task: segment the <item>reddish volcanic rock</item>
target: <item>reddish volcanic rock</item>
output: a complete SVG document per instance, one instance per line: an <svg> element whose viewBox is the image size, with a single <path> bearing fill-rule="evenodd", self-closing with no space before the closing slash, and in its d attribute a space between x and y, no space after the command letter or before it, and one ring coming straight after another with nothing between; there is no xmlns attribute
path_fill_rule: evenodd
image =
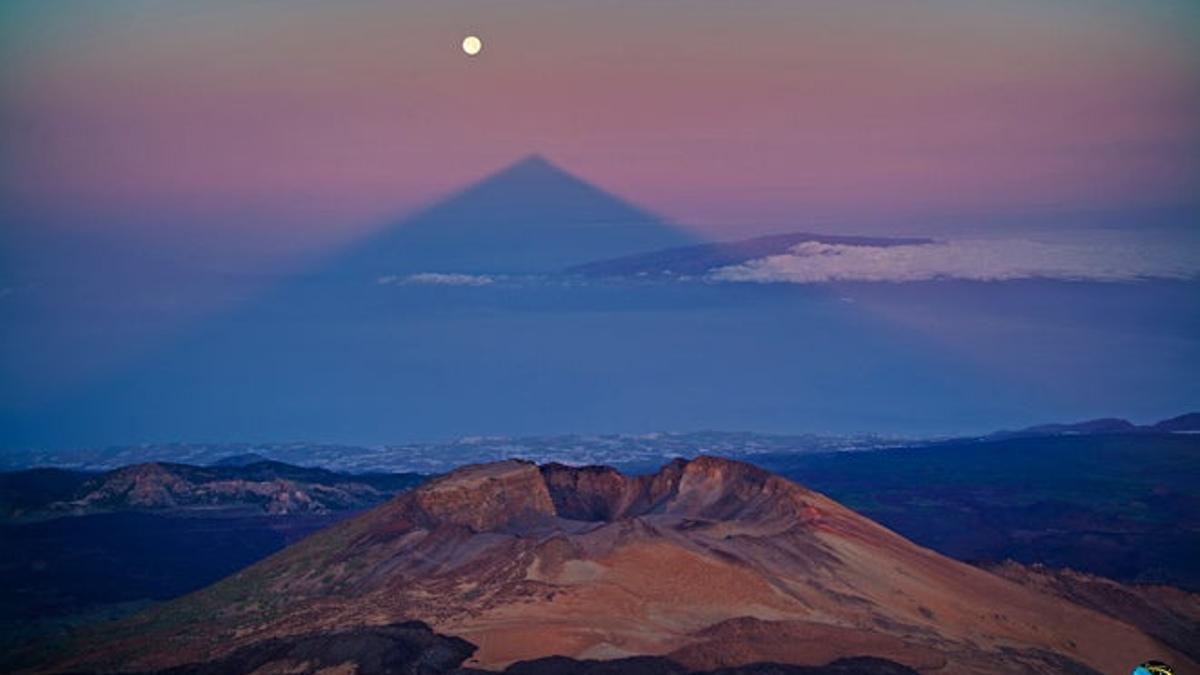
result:
<svg viewBox="0 0 1200 675"><path fill-rule="evenodd" d="M121 499L130 506L148 508L162 508L176 506L179 498L184 496L190 488L189 483L160 464L151 463L126 467L111 473L90 492L73 504L82 507L108 504Z"/></svg>
<svg viewBox="0 0 1200 675"><path fill-rule="evenodd" d="M414 494L414 501L435 523L464 525L477 532L487 531L517 520L555 515L555 508L546 485L536 465L517 460L470 466L433 481Z"/></svg>
<svg viewBox="0 0 1200 675"><path fill-rule="evenodd" d="M81 647L66 666L111 663L148 669L208 659L262 639L416 619L480 647L471 665L497 669L513 662L557 655L590 660L670 654L684 662L704 667L770 661L809 665L844 657L879 656L924 672L981 674L1080 671L1118 672L1152 654L1185 668L1196 667L1187 657L1124 622L923 549L817 493L747 464L704 456L670 463L653 476L628 477L605 467L578 468L513 461L466 467L320 533L210 588L135 616Z"/></svg>
<svg viewBox="0 0 1200 675"><path fill-rule="evenodd" d="M1200 660L1200 595L1168 586L1119 583L1110 579L1066 569L1053 569L1038 565L1023 565L1010 561L1000 564L988 566L989 571L1045 594L1053 595L1108 615L1128 623L1194 659Z"/></svg>
<svg viewBox="0 0 1200 675"><path fill-rule="evenodd" d="M777 518L790 519L789 525L815 522L820 512L805 496L812 493L784 479L747 464L707 457L702 457L692 461L676 460L651 476L627 477L608 467L573 468L557 464L544 465L542 473L560 517L584 521L608 521L647 515L658 512L710 520L764 520Z"/></svg>
<svg viewBox="0 0 1200 675"><path fill-rule="evenodd" d="M540 469L557 514L564 518L588 522L607 521L617 518L628 509L633 498L631 488L635 482L609 467L595 467L573 468L558 464L547 464Z"/></svg>

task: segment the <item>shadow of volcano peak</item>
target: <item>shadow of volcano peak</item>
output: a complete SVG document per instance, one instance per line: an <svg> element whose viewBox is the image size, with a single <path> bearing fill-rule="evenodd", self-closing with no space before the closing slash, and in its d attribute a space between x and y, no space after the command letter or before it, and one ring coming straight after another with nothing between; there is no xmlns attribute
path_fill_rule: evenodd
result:
<svg viewBox="0 0 1200 675"><path fill-rule="evenodd" d="M309 275L321 279L374 279L424 273L459 274L545 274L597 259L695 243L696 239L662 218L576 176L542 156L535 153L513 163L412 216L395 223L354 244Z"/></svg>

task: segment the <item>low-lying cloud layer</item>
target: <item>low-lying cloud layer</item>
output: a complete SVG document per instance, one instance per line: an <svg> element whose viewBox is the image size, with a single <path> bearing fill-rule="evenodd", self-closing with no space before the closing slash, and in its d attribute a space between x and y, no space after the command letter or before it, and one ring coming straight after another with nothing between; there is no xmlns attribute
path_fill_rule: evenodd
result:
<svg viewBox="0 0 1200 675"><path fill-rule="evenodd" d="M713 270L708 276L710 281L768 283L820 283L840 281L871 282L912 282L945 279L996 281L1037 278L1107 282L1128 281L1143 279L1194 279L1200 277L1200 251L1196 247L1165 241L1048 242L1025 239L968 239L925 244L882 247L805 242L792 247L788 252Z"/></svg>
<svg viewBox="0 0 1200 675"><path fill-rule="evenodd" d="M401 276L390 275L377 278L377 283L381 285L429 285L452 286L486 286L495 282L496 278L489 275L477 275L473 274L424 272Z"/></svg>

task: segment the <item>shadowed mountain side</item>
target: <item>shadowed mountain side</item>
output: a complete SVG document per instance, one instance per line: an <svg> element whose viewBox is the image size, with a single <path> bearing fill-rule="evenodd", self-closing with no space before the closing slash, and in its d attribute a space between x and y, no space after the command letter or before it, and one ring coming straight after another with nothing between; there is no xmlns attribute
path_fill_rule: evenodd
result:
<svg viewBox="0 0 1200 675"><path fill-rule="evenodd" d="M659 654L701 671L767 661L812 667L853 655L880 657L923 672L998 673L1115 671L1155 653L1187 666L1191 661L1127 624L923 549L819 494L747 464L709 457L671 462L656 474L631 477L603 467L576 468L511 461L467 467L432 481L357 518L328 529L212 587L91 634L60 667L160 668L222 655L259 640L415 619L479 646L474 664L493 669L553 655L592 660Z"/></svg>

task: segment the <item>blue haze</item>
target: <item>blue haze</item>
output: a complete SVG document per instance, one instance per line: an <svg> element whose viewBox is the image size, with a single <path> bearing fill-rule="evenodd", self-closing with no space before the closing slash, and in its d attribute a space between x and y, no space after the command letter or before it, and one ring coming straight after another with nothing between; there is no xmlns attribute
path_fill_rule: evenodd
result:
<svg viewBox="0 0 1200 675"><path fill-rule="evenodd" d="M716 284L693 281L584 280L555 274L574 264L695 242L694 237L655 216L580 182L538 158L523 163L278 285L264 295L144 355L126 368L65 395L30 405L16 385L6 384L0 421L6 447L85 446L143 442L300 440L365 444L451 438L464 435L719 429L789 432L877 432L919 434L978 432L1045 421L1111 415L1155 420L1200 406L1194 364L1200 361L1200 285L1195 282L1086 283L1050 280L796 285ZM409 275L421 273L488 275L490 283L476 287L403 282Z"/></svg>

